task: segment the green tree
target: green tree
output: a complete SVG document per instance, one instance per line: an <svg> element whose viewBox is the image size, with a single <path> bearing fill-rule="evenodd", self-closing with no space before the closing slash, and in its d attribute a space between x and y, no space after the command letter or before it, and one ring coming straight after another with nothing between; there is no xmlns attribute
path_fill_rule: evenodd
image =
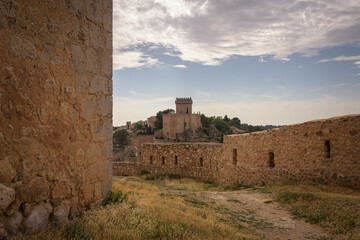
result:
<svg viewBox="0 0 360 240"><path fill-rule="evenodd" d="M115 148L119 148L124 149L124 147L130 144L130 135L127 130L123 129L122 130L115 132L113 136L113 140L114 146Z"/></svg>
<svg viewBox="0 0 360 240"><path fill-rule="evenodd" d="M230 120L227 115L225 115L223 120L227 122L230 122Z"/></svg>
<svg viewBox="0 0 360 240"><path fill-rule="evenodd" d="M156 115L156 120L154 124L154 131L159 130L163 128L163 121L162 117L164 113L165 114L176 112L172 109L165 109L167 110L159 111Z"/></svg>
<svg viewBox="0 0 360 240"><path fill-rule="evenodd" d="M230 123L231 126L234 126L240 129L241 127L241 122L239 118L235 117L231 119L229 123Z"/></svg>
<svg viewBox="0 0 360 240"><path fill-rule="evenodd" d="M209 128L212 123L214 119L214 117L207 117L203 114L201 114L201 123L203 128Z"/></svg>
<svg viewBox="0 0 360 240"><path fill-rule="evenodd" d="M216 128L224 134L229 134L231 133L230 124L227 122L219 118L215 118L217 119L214 119L213 123Z"/></svg>
<svg viewBox="0 0 360 240"><path fill-rule="evenodd" d="M143 125L142 124L138 122L138 123L135 124L134 127L135 130L139 130L143 129Z"/></svg>

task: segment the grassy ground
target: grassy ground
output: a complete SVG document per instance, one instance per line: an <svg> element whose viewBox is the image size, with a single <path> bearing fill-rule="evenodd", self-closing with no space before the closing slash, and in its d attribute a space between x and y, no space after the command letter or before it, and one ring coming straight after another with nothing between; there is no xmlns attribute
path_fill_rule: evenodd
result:
<svg viewBox="0 0 360 240"><path fill-rule="evenodd" d="M113 178L113 189L114 195L107 201L111 204L86 212L80 219L75 219L68 223L48 228L41 232L34 235L27 235L25 239L97 239L260 239L259 235L251 233L249 229L229 221L225 221L214 204L202 201L196 198L193 193L206 190L222 191L228 189L222 187L189 179L181 179L176 176L161 177L153 175L146 175L139 177Z"/></svg>
<svg viewBox="0 0 360 240"><path fill-rule="evenodd" d="M198 197L204 191L220 192L224 191L241 190L240 186L225 187L184 178L174 175L164 177L150 174L123 178L114 177L113 182L113 194L107 200L106 205L86 212L82 217L60 225L50 227L34 235L26 235L21 239L164 239L264 239L264 235L255 232L254 230L263 229L271 226L254 218L253 213L248 211L240 212L235 212L211 201L207 201ZM322 226L332 235L331 239L360 239L360 191L337 187L323 186L314 186L291 184L269 185L253 191L272 194L274 200L282 204L297 218L303 218L310 223ZM235 198L227 201L237 201Z"/></svg>
<svg viewBox="0 0 360 240"><path fill-rule="evenodd" d="M360 239L360 191L341 187L320 185L319 186L315 186L292 184L285 184L281 185L270 185L263 187L260 191L273 194L274 200L279 202L285 206L294 216L296 218L302 218L311 223L319 225L326 229L334 239Z"/></svg>

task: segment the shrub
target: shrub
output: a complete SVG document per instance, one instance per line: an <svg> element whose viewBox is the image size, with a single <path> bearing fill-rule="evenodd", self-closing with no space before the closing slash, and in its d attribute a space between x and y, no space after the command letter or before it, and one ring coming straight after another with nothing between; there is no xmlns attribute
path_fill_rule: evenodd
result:
<svg viewBox="0 0 360 240"><path fill-rule="evenodd" d="M114 192L109 192L104 200L103 199L102 205L105 206L109 204L112 204L121 203L127 200L128 194L123 193L121 190L118 190Z"/></svg>
<svg viewBox="0 0 360 240"><path fill-rule="evenodd" d="M139 174L141 176L149 174L149 172L145 170L141 170Z"/></svg>
<svg viewBox="0 0 360 240"><path fill-rule="evenodd" d="M73 239L90 240L91 238L91 233L87 232L85 229L84 225L79 220L75 220L67 225L66 228L66 238L69 239Z"/></svg>

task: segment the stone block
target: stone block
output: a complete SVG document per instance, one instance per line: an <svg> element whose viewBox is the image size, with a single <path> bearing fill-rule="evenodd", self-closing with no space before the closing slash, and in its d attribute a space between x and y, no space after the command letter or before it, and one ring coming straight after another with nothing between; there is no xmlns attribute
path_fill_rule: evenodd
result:
<svg viewBox="0 0 360 240"><path fill-rule="evenodd" d="M79 93L86 93L88 88L89 88L89 82L87 77L86 74L80 73L76 73L76 91Z"/></svg>
<svg viewBox="0 0 360 240"><path fill-rule="evenodd" d="M56 222L55 223L59 222L63 222L67 220L70 212L70 209L68 205L63 204L55 207L54 206L54 210L52 216L52 222Z"/></svg>
<svg viewBox="0 0 360 240"><path fill-rule="evenodd" d="M86 45L94 48L95 49L99 48L103 48L103 47L105 43L103 34L100 27L89 21L87 23L87 29L85 30L89 31L90 34L87 34L86 43Z"/></svg>
<svg viewBox="0 0 360 240"><path fill-rule="evenodd" d="M36 203L25 203L23 204L22 205L22 211L25 217L26 217L30 214L32 210L36 205Z"/></svg>
<svg viewBox="0 0 360 240"><path fill-rule="evenodd" d="M18 211L6 219L6 228L9 233L13 235L15 235L19 233L21 229L21 223L23 219L23 217L20 211Z"/></svg>
<svg viewBox="0 0 360 240"><path fill-rule="evenodd" d="M94 49L89 47L89 48L86 49L86 60L87 58L86 65L86 70L91 73L95 74L99 74L100 72L99 61L97 53Z"/></svg>
<svg viewBox="0 0 360 240"><path fill-rule="evenodd" d="M102 58L102 70L106 77L111 78L112 76L112 63L111 59L112 57L111 53L107 51L103 51ZM108 85L111 86L113 85Z"/></svg>
<svg viewBox="0 0 360 240"><path fill-rule="evenodd" d="M97 98L97 110L98 114L102 116L106 116L111 115L112 111L112 96L106 96L102 95L98 97Z"/></svg>
<svg viewBox="0 0 360 240"><path fill-rule="evenodd" d="M102 25L102 1L92 0L86 0L86 4L87 18L94 22L96 24L100 26Z"/></svg>
<svg viewBox="0 0 360 240"><path fill-rule="evenodd" d="M80 116L85 119L88 120L93 118L93 114L95 105L95 98L93 97L84 97L84 102L81 108L81 112Z"/></svg>
<svg viewBox="0 0 360 240"><path fill-rule="evenodd" d="M47 22L47 26L48 30L50 33L54 33L58 32L62 30L62 25L60 21L60 19L56 18L48 18Z"/></svg>
<svg viewBox="0 0 360 240"><path fill-rule="evenodd" d="M99 75L95 75L90 82L90 86L89 93L94 94L102 93L103 94L109 94L109 92L108 79L105 77Z"/></svg>
<svg viewBox="0 0 360 240"><path fill-rule="evenodd" d="M110 175L110 180L107 181L103 186L102 191L102 195L105 196L112 190L112 184L111 177Z"/></svg>
<svg viewBox="0 0 360 240"><path fill-rule="evenodd" d="M14 37L14 35L11 39L10 44L10 52L11 52L13 56L20 56L24 58L25 59L35 60L37 57L37 52L34 44L31 42L25 39L22 39L18 37Z"/></svg>
<svg viewBox="0 0 360 240"><path fill-rule="evenodd" d="M13 203L6 209L5 214L9 216L13 215L14 213L18 211L21 204L21 201L19 199L15 199L17 200L13 201Z"/></svg>
<svg viewBox="0 0 360 240"><path fill-rule="evenodd" d="M85 56L80 46L72 44L70 47L71 54L71 58L70 63L71 68L77 72L83 73L84 72L85 64Z"/></svg>
<svg viewBox="0 0 360 240"><path fill-rule="evenodd" d="M99 137L104 138L102 139L106 141L108 140L112 140L112 119L110 118L106 118L98 124L95 128L95 133L97 137Z"/></svg>
<svg viewBox="0 0 360 240"><path fill-rule="evenodd" d="M94 188L93 184L85 184L80 191L79 200L81 205L84 206L88 205L93 200Z"/></svg>
<svg viewBox="0 0 360 240"><path fill-rule="evenodd" d="M69 13L76 16L82 14L84 10L84 6L83 1L77 0L69 0L71 1L66 1L66 8Z"/></svg>
<svg viewBox="0 0 360 240"><path fill-rule="evenodd" d="M0 183L0 211L3 212L6 210L15 199L15 190L11 188L7 187L4 185Z"/></svg>
<svg viewBox="0 0 360 240"><path fill-rule="evenodd" d="M10 184L15 177L16 176L16 172L12 165L11 164L9 160L9 157L5 157L4 159L0 160L0 183Z"/></svg>
<svg viewBox="0 0 360 240"><path fill-rule="evenodd" d="M70 183L67 181L60 181L56 182L52 190L51 197L52 195L52 202L55 203L59 203L65 198L69 198L71 195L71 190Z"/></svg>
<svg viewBox="0 0 360 240"><path fill-rule="evenodd" d="M28 184L24 185L19 188L19 196L23 203L24 202L29 203L34 202L38 202L49 199L50 191L50 185L47 180L43 177L33 177Z"/></svg>
<svg viewBox="0 0 360 240"><path fill-rule="evenodd" d="M102 149L100 145L95 143L91 143L86 150L85 155L85 160L86 164L91 165L96 162L101 160L103 158Z"/></svg>
<svg viewBox="0 0 360 240"><path fill-rule="evenodd" d="M104 27L107 31L112 32L112 1L110 0L105 0L103 1L104 9Z"/></svg>
<svg viewBox="0 0 360 240"><path fill-rule="evenodd" d="M56 48L48 44L46 44L41 54L41 60L46 63L51 64L60 65L62 62L62 58L61 56L57 54L57 52Z"/></svg>
<svg viewBox="0 0 360 240"><path fill-rule="evenodd" d="M49 218L52 211L52 209L51 205L47 203L41 202L33 208L31 212L27 218L25 219L24 224L26 231L40 230L44 228L48 225L49 221Z"/></svg>

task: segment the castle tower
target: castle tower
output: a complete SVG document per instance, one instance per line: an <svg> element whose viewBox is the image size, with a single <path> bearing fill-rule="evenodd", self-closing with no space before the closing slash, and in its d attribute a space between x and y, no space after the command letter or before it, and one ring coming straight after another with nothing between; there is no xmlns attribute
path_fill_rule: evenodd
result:
<svg viewBox="0 0 360 240"><path fill-rule="evenodd" d="M176 98L175 102L176 106L176 113L179 114L192 114L192 106L193 102L191 98L191 97L189 98Z"/></svg>

